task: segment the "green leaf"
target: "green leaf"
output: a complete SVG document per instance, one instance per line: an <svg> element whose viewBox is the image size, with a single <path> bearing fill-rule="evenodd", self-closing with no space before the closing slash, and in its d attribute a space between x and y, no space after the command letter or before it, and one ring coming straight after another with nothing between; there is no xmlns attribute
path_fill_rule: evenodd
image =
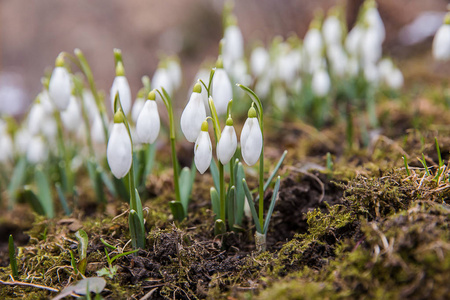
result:
<svg viewBox="0 0 450 300"><path fill-rule="evenodd" d="M169 202L169 204L171 211L175 221L181 222L185 217L184 208L181 202L173 201Z"/></svg>
<svg viewBox="0 0 450 300"><path fill-rule="evenodd" d="M435 138L435 143L438 156L439 163L439 167L442 167L443 165L443 163L440 149L437 138Z"/></svg>
<svg viewBox="0 0 450 300"><path fill-rule="evenodd" d="M263 232L263 234L267 234L268 227L272 216L277 198L278 193L280 185L280 177L279 175L275 184L271 201L269 208L264 225Z"/></svg>
<svg viewBox="0 0 450 300"><path fill-rule="evenodd" d="M97 276L106 276L110 278L111 279L113 279L116 274L118 270L118 268L117 266L113 266L109 268L107 267L105 267L97 271Z"/></svg>
<svg viewBox="0 0 450 300"><path fill-rule="evenodd" d="M179 178L180 193L181 203L183 206L184 211L184 215L187 215L188 209L188 205L193 185L194 179L192 175L193 175L191 171L188 167L184 167L181 172ZM194 175L195 177L195 172Z"/></svg>
<svg viewBox="0 0 450 300"><path fill-rule="evenodd" d="M144 232L143 223L138 214L135 210L131 209L129 215L129 225L132 243L132 245L134 249L138 249L139 248L144 249L145 245L145 236Z"/></svg>
<svg viewBox="0 0 450 300"><path fill-rule="evenodd" d="M217 237L217 235L224 234L226 231L226 226L224 221L220 219L215 220L214 233Z"/></svg>
<svg viewBox="0 0 450 300"><path fill-rule="evenodd" d="M242 225L243 215L244 217L245 195L244 187L242 181L244 178L245 180L245 174L243 166L238 160L237 163L234 171L235 171L236 184L235 201L235 224L240 225Z"/></svg>
<svg viewBox="0 0 450 300"><path fill-rule="evenodd" d="M137 249L133 250L126 252L115 255L110 261L111 264L117 259L124 256L131 254L133 254L139 251L140 250Z"/></svg>
<svg viewBox="0 0 450 300"><path fill-rule="evenodd" d="M244 189L251 212L255 225L257 231L262 234L263 233L261 228L257 212L256 211L252 196L245 179L243 179L242 181L244 188Z"/></svg>
<svg viewBox="0 0 450 300"><path fill-rule="evenodd" d="M62 206L64 211L66 215L70 215L71 213L71 211L68 205L67 200L61 187L60 183L56 183L55 186L61 205Z"/></svg>
<svg viewBox="0 0 450 300"><path fill-rule="evenodd" d="M11 234L9 237L9 254L11 270L13 278L16 279L18 278L18 268L17 264L16 255L13 237Z"/></svg>
<svg viewBox="0 0 450 300"><path fill-rule="evenodd" d="M266 191L266 190L272 181L282 164L287 154L287 150L285 150L282 155L274 169L270 176L266 182L264 186L264 191Z"/></svg>
<svg viewBox="0 0 450 300"><path fill-rule="evenodd" d="M232 186L229 190L227 194L227 200L226 205L227 203L227 208L228 220L229 228L233 228L233 226L235 222L235 186Z"/></svg>
<svg viewBox="0 0 450 300"><path fill-rule="evenodd" d="M113 182L108 175L108 174L103 171L103 169L98 166L98 171L101 177L103 183L114 198L115 197L117 196L116 188Z"/></svg>
<svg viewBox="0 0 450 300"><path fill-rule="evenodd" d="M214 187L211 187L210 190L211 203L213 211L215 215L215 219L217 220L219 218L220 214L220 199L219 195L217 191Z"/></svg>
<svg viewBox="0 0 450 300"><path fill-rule="evenodd" d="M102 238L100 238L101 242L107 247L113 250L117 250L117 247L114 246L108 243Z"/></svg>
<svg viewBox="0 0 450 300"><path fill-rule="evenodd" d="M145 165L144 172L142 180L142 185L145 186L145 182L148 177L151 173L154 165L155 156L156 152L156 148L155 143L154 143L147 146L145 152Z"/></svg>
<svg viewBox="0 0 450 300"><path fill-rule="evenodd" d="M211 162L210 167L210 171L213 178L214 185L217 192L220 193L220 179L218 167L214 159L212 159Z"/></svg>
<svg viewBox="0 0 450 300"><path fill-rule="evenodd" d="M11 180L8 186L9 201L8 206L9 209L12 209L15 204L17 197L17 193L18 189L22 186L25 180L25 177L27 165L27 161L25 157L22 157L15 166L15 167L12 174Z"/></svg>
<svg viewBox="0 0 450 300"><path fill-rule="evenodd" d="M122 201L124 201L128 202L128 201L130 197L129 193L129 189L127 188L128 182L127 177L128 175L125 176L126 179L118 179L114 176L112 177L113 179L113 183L117 194Z"/></svg>
<svg viewBox="0 0 450 300"><path fill-rule="evenodd" d="M103 190L102 181L102 177L100 172L97 167L97 163L92 159L91 159L87 161L87 168L90 179L95 192L96 193L97 201L101 203L106 203L106 199L105 199Z"/></svg>
<svg viewBox="0 0 450 300"><path fill-rule="evenodd" d="M241 84L235 84L239 87L248 95L255 104L257 108L259 115L262 115L263 113L262 104L258 96L249 88Z"/></svg>
<svg viewBox="0 0 450 300"><path fill-rule="evenodd" d="M53 218L54 216L54 210L51 191L49 182L46 175L40 168L36 168L35 173L35 179L37 186L38 191L37 192L37 196L44 210L47 217L49 218Z"/></svg>
<svg viewBox="0 0 450 300"><path fill-rule="evenodd" d="M21 202L25 202L29 204L33 209L35 212L43 216L46 216L45 211L40 201L36 195L31 189L30 186L25 186L21 192L19 194L19 198Z"/></svg>
<svg viewBox="0 0 450 300"><path fill-rule="evenodd" d="M87 263L87 253L88 241L88 237L85 231L81 229L75 233L75 235L78 241L78 252L80 259L78 264L77 267L81 274L85 274Z"/></svg>

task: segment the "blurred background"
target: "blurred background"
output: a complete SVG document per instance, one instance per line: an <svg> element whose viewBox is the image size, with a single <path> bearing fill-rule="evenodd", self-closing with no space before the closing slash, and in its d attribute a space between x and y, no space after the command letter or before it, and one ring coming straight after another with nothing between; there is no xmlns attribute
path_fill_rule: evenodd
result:
<svg viewBox="0 0 450 300"><path fill-rule="evenodd" d="M114 77L114 66L113 47L122 49L126 73L134 96L141 86L141 77L148 74L151 79L161 56L177 54L180 58L183 70L183 87L177 95L183 101L198 69L205 60L215 61L218 51L218 44L223 34L221 14L224 0L168 0L162 1L120 0L80 0L76 1L46 0L35 1L23 0L0 0L0 113L22 114L41 89L40 79L46 71L51 71L56 57L62 50L72 53L75 48L81 48L91 65L98 87L108 93ZM434 62L431 56L431 44L434 33L441 24L449 1L443 0L380 0L377 7L385 24L387 36L383 46L385 54L392 56L405 75L405 85L446 81L450 77L449 64ZM253 42L260 40L267 45L276 34L286 37L293 32L303 38L316 10L321 9L325 12L336 3L347 3L347 23L351 27L356 17L361 0L334 1L328 0L237 0L234 11L245 40L247 58Z"/></svg>

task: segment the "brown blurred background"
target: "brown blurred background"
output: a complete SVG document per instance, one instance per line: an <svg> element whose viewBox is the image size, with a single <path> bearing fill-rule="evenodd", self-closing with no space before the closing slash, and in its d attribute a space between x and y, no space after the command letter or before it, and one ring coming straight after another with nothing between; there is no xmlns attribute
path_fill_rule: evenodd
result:
<svg viewBox="0 0 450 300"><path fill-rule="evenodd" d="M73 52L73 48L80 48L85 54L92 67L99 88L108 92L114 76L113 48L119 48L123 50L124 63L133 94L141 87L140 78L144 75L152 76L157 66L159 56L166 54L176 54L180 56L183 68L184 86L189 86L200 64L209 56L213 61L217 54L219 41L222 35L221 14L224 0L175 0L155 1L129 0L125 1L113 0L79 0L75 1L63 0L0 0L0 76L7 75L8 80L0 79L0 84L7 82L22 82L24 103L29 103L41 89L40 78L46 69L52 68L56 57L60 51ZM260 39L267 44L275 35L288 36L292 31L303 37L316 9L321 8L325 11L338 1L324 0L236 0L235 11L247 46L246 52L254 39ZM399 62L401 68L403 62L414 56L419 57L429 74L439 74L436 69L442 68L431 60L430 51L432 36L413 46L404 46L399 39L399 33L402 27L411 22L423 12L430 11L445 13L448 0L379 0L379 10L386 27L387 38L384 44L386 52ZM354 11L361 0L348 0L348 11ZM422 78L422 69L405 78ZM353 16L349 14L350 23ZM450 75L444 71L443 76ZM183 92L179 95L187 95Z"/></svg>

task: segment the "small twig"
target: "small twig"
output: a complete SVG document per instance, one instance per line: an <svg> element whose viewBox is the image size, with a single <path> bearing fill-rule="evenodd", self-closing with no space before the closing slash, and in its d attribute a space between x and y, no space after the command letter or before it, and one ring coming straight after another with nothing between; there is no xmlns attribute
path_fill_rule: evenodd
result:
<svg viewBox="0 0 450 300"><path fill-rule="evenodd" d="M143 296L140 300L145 300L149 299L152 295L158 288L159 287L156 287L154 288L147 293L147 294Z"/></svg>
<svg viewBox="0 0 450 300"><path fill-rule="evenodd" d="M0 283L4 285L8 285L15 286L17 285L22 286L34 287L47 290L54 292L59 292L59 290L54 288L49 287L37 284L28 283L14 280L14 279L10 274L10 277L12 281L10 282L8 282L0 280Z"/></svg>
<svg viewBox="0 0 450 300"><path fill-rule="evenodd" d="M114 217L111 221L113 221L128 213L130 211L128 210L125 211L121 214Z"/></svg>

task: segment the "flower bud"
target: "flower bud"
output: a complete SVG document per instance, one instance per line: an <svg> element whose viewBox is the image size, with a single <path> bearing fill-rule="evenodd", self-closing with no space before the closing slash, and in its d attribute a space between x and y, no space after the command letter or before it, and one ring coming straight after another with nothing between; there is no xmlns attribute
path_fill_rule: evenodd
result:
<svg viewBox="0 0 450 300"><path fill-rule="evenodd" d="M212 146L210 138L208 131L208 125L207 121L204 121L201 126L201 130L195 143L194 150L194 159L197 170L202 174L208 169L211 163L212 157Z"/></svg>
<svg viewBox="0 0 450 300"><path fill-rule="evenodd" d="M450 13L448 13L445 18L444 23L438 30L435 35L432 46L432 51L434 59L444 61L450 60Z"/></svg>
<svg viewBox="0 0 450 300"><path fill-rule="evenodd" d="M50 98L53 102L59 111L65 110L68 107L70 100L72 89L72 82L69 73L65 67L63 67L64 63L60 54L56 61L56 66L51 76L49 84L49 92Z"/></svg>
<svg viewBox="0 0 450 300"><path fill-rule="evenodd" d="M233 95L232 86L229 78L226 72L223 68L217 68L214 75L212 83L212 98L213 98L217 113L219 115L226 113L228 102L232 99Z"/></svg>
<svg viewBox="0 0 450 300"><path fill-rule="evenodd" d="M109 139L107 147L107 160L112 172L115 177L119 179L125 176L130 170L132 162L132 147L131 140L125 125L123 122L124 117L122 112L119 110L114 117L114 123Z"/></svg>
<svg viewBox="0 0 450 300"><path fill-rule="evenodd" d="M190 142L195 142L201 130L202 124L206 117L206 110L203 102L203 98L201 94L202 89L200 84L198 83L194 85L193 91L187 104L181 116L181 129L186 138Z"/></svg>
<svg viewBox="0 0 450 300"><path fill-rule="evenodd" d="M226 125L223 130L219 141L217 145L216 154L220 162L224 165L228 163L231 159L236 151L237 145L237 138L236 134L231 117L227 119Z"/></svg>
<svg viewBox="0 0 450 300"><path fill-rule="evenodd" d="M112 108L114 112L114 101L117 93L119 93L120 100L123 110L126 116L130 112L131 106L131 93L129 84L124 74L123 64L119 60L116 67L116 76L113 82L110 92L110 96Z"/></svg>
<svg viewBox="0 0 450 300"><path fill-rule="evenodd" d="M248 117L243 127L240 138L241 146L241 153L244 160L249 166L254 165L258 160L261 154L262 148L263 139L261 129L259 125L258 119L256 117L256 111L252 106L248 113Z"/></svg>
<svg viewBox="0 0 450 300"><path fill-rule="evenodd" d="M145 143L154 143L159 134L160 128L160 120L158 112L157 104L155 100L155 92L151 91L149 94L148 101L147 99L140 113L136 123L136 133L138 138L140 142Z"/></svg>

